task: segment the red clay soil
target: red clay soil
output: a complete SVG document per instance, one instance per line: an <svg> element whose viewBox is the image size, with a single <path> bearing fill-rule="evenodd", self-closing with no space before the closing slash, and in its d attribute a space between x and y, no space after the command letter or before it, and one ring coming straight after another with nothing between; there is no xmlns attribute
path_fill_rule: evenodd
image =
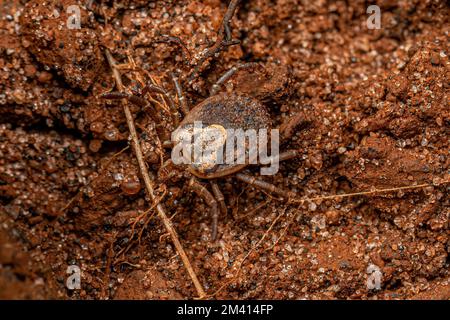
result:
<svg viewBox="0 0 450 320"><path fill-rule="evenodd" d="M367 195L287 204L230 176L218 180L229 212L219 218L219 239L211 241L211 219L208 205L188 188L188 173L173 167L161 168L160 158L169 159L170 151L159 144L171 136L170 117L155 94L147 109L131 105L146 162L160 196L206 293L218 299L450 299L449 240L449 155L450 133L449 58L450 6L444 0L376 1L381 9L381 29L367 29L367 1L244 1L231 21L232 34L241 44L230 46L206 62L193 82L186 80L202 52L214 43L228 1L211 0L205 1L10 1L0 3L0 299L192 299L198 295L169 237L148 201L132 148L128 147L128 129L120 100L108 101L98 96L114 89L114 78L103 54L106 47L121 64L132 56L139 71L122 70L125 84L130 89L134 80L152 78L174 95L170 72L179 73L187 100L192 107L207 98L211 85L231 66L247 61L258 62L272 84L258 83L250 72L240 71L222 91L257 92L269 110L274 126L283 129L282 150L297 149L301 156L281 164L277 175L258 177L279 187L297 192L299 199L385 188L430 184L426 187ZM78 265L81 270L81 290L69 290L66 285L68 265ZM67 29L68 7L75 4L81 8L81 29ZM380 289L368 289L368 266L378 267L382 275ZM179 37L186 47L163 41L164 35ZM246 174L259 176L259 167L245 169ZM284 70L281 76L269 71Z"/></svg>

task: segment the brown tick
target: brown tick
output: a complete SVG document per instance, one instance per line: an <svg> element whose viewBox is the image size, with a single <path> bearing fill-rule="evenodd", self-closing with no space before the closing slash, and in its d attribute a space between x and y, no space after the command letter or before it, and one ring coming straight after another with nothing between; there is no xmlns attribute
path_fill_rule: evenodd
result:
<svg viewBox="0 0 450 320"><path fill-rule="evenodd" d="M268 130L272 129L272 122L267 107L260 101L267 101L283 94L287 89L289 82L289 73L287 68L281 67L274 68L271 72L255 63L247 63L234 67L221 76L211 89L209 97L194 107L190 109L184 96L177 77L171 75L174 85L178 100L178 108L174 100L164 88L151 84L144 86L141 90L130 93L120 92L111 92L101 95L107 99L119 99L126 98L132 103L147 107L148 103L143 96L148 93L162 94L169 103L174 116L172 121L177 130L181 130L193 127L195 122L200 122L204 128L214 128L225 131L230 129L255 130L264 129ZM212 240L216 239L219 212L226 214L227 208L224 201L224 197L215 180L232 175L238 179L257 188L286 197L291 197L291 193L266 182L240 172L251 163L251 159L246 159L245 163L194 163L175 165L171 159L166 160L160 169L158 174L160 181L172 178L181 169L184 177L189 177L189 188L203 199L210 208L212 217ZM226 93L220 92L221 87L235 75L237 79L237 86L234 93ZM299 154L294 149L278 154L276 161L281 161L295 157ZM209 180L212 193L203 183L199 180ZM178 110L185 115L181 123L178 120ZM171 144L174 149L179 141L175 140ZM166 146L170 143L166 141Z"/></svg>
<svg viewBox="0 0 450 320"><path fill-rule="evenodd" d="M188 131L195 127L195 123L201 123L203 128L211 128L223 133L222 137L226 137L228 130L232 129L241 130L264 130L271 131L272 123L267 107L262 103L282 97L289 87L289 73L287 67L279 66L270 70L255 63L246 63L235 66L221 76L211 88L209 97L190 110L177 77L172 75L173 84L177 95L178 104L164 88L155 84L152 79L152 84L146 84L142 79L138 81L138 85L127 92L111 92L101 95L107 99L125 99L141 107L148 107L148 102L145 98L145 94L155 94L162 95L169 105L172 127L178 129L173 132ZM293 193L280 189L273 185L241 172L247 165L255 163L248 150L251 142L247 141L245 147L245 161L232 163L212 161L203 161L177 165L170 159L166 159L158 171L158 182L163 183L171 178L184 177L189 179L189 188L202 198L211 209L212 221L212 239L216 239L219 212L226 214L227 209L224 201L224 197L216 181L220 178L231 176L260 189L289 198ZM239 43L231 38L230 21L240 0L231 0L218 33L216 44L209 48L197 64L192 73L188 78L189 82L198 73L204 61L213 56L226 47ZM276 155L276 162L296 157L299 153L293 149ZM234 80L234 92L221 93L221 87L229 81ZM172 138L172 142L166 140L163 145L177 148L180 141ZM180 44L181 42L173 37L166 37L164 42L172 42ZM211 187L211 192L200 180L208 180ZM216 146L219 151L226 139L222 139ZM162 117L157 114L153 114L154 121L158 122ZM180 123L180 112L184 117Z"/></svg>

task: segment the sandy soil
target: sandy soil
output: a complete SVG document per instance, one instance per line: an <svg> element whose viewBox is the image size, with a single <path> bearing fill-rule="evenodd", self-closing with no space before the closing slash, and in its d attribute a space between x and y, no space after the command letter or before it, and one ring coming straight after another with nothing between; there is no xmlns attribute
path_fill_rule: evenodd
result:
<svg viewBox="0 0 450 320"><path fill-rule="evenodd" d="M123 71L127 87L133 87L133 77L151 77L174 94L170 71L180 74L187 100L192 107L206 98L212 84L228 69L239 62L256 61L266 68L284 68L284 77L267 76L285 88L277 93L262 83L249 87L251 73L239 72L222 91L259 91L275 126L284 129L282 150L297 149L301 156L281 164L278 174L259 178L308 198L368 190L425 184L429 187L362 196L289 204L236 180L231 176L218 180L229 212L219 218L219 239L211 242L211 219L208 205L187 188L187 173L171 168L160 169L160 156L169 159L171 153L157 142L166 140L174 129L167 114L153 101L148 108L132 107L145 159L169 215L206 293L217 299L450 299L449 248L449 179L450 102L449 89L449 54L450 8L447 1L375 1L381 8L381 29L367 29L367 1L248 1L241 5L231 24L233 38L241 41L206 62L192 84L186 80L202 52L214 43L227 1L32 1L1 1L0 13L0 298L115 299L193 299L197 294L160 220L151 212L134 154L128 146L128 130L121 102L102 99L98 95L113 89L114 79L103 54L106 47L123 64L132 56L140 72ZM80 291L66 288L68 265L78 265L82 270ZM80 5L81 29L67 28L68 6ZM368 266L378 267L382 275L380 290L367 288ZM187 48L159 41L163 34L180 38ZM258 177L259 168L254 166L244 171Z"/></svg>

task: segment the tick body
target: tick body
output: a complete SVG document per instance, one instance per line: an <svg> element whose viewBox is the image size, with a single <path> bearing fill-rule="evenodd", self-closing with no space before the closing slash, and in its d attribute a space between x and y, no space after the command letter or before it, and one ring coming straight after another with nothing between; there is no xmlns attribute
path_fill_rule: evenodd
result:
<svg viewBox="0 0 450 320"><path fill-rule="evenodd" d="M257 132L262 129L270 130L272 126L270 116L265 106L255 99L248 96L235 94L218 94L208 98L196 106L189 112L181 123L177 130L188 130L193 128L196 123L200 123L205 128L212 128L216 130L221 134L223 138L216 147L223 151L226 139L231 137L226 134L230 132L253 130ZM205 163L192 163L188 165L188 169L194 176L204 179L214 179L230 175L236 172L240 171L256 159L249 159L244 163L226 163L223 161L209 166Z"/></svg>

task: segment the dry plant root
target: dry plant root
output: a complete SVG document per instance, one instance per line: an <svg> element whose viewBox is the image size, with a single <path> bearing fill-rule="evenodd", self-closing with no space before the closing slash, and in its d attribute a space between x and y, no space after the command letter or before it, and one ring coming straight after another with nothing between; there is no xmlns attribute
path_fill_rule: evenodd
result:
<svg viewBox="0 0 450 320"><path fill-rule="evenodd" d="M206 295L202 285L201 285L195 272L172 224L168 217L162 204L157 202L157 199L154 193L154 188L147 169L140 145L133 118L126 99L122 99L123 107L130 133L133 147L138 163L139 167L146 189L148 195L151 200L156 206L156 210L168 233L169 233L177 251L180 256L189 275L192 280L198 295L200 299L203 299ZM123 91L124 88L121 79L121 75L116 67L116 63L108 49L105 52L109 64L111 68L116 82L116 86L119 91Z"/></svg>

